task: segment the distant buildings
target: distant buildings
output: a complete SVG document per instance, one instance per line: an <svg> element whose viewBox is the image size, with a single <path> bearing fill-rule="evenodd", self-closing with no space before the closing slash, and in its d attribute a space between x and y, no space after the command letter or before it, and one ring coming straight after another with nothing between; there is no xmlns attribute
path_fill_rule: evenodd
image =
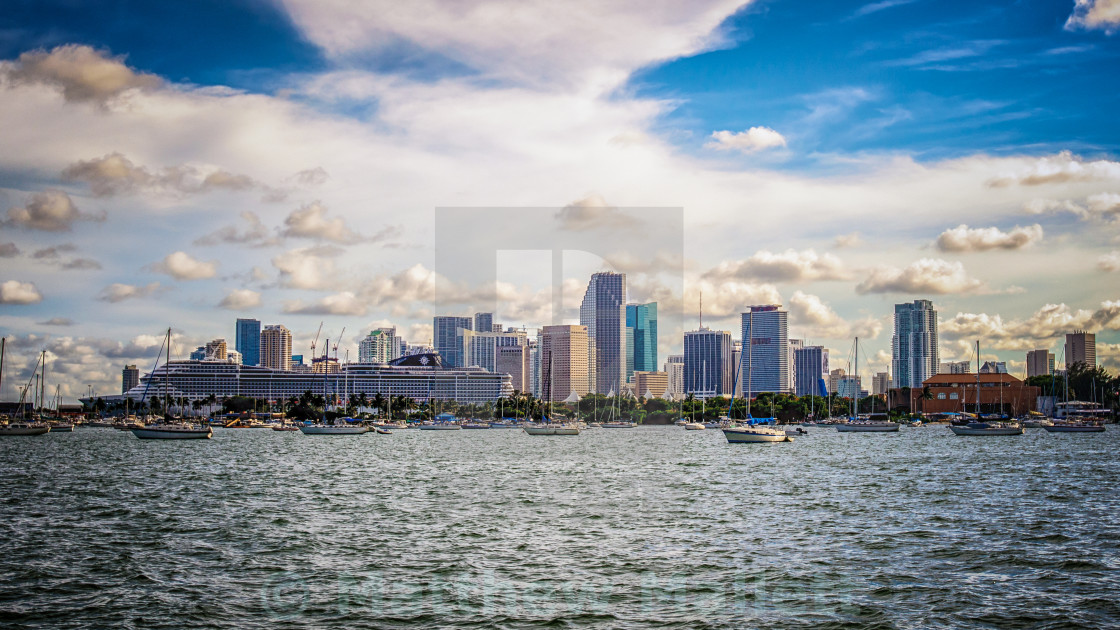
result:
<svg viewBox="0 0 1120 630"><path fill-rule="evenodd" d="M847 375L845 368L836 368L829 371L828 384L828 392L831 394L835 394L838 392L840 380Z"/></svg>
<svg viewBox="0 0 1120 630"><path fill-rule="evenodd" d="M223 361L227 361L227 345L225 339L216 339L207 343L205 347L205 354L207 359Z"/></svg>
<svg viewBox="0 0 1120 630"><path fill-rule="evenodd" d="M669 394L675 397L683 395L685 391L684 380L684 355L670 355L663 366L667 376L667 390Z"/></svg>
<svg viewBox="0 0 1120 630"><path fill-rule="evenodd" d="M862 377L849 375L838 378L836 395L842 398L851 398L856 399L866 397L867 393L862 389Z"/></svg>
<svg viewBox="0 0 1120 630"><path fill-rule="evenodd" d="M474 320L473 330L480 332L494 332L493 313L475 313Z"/></svg>
<svg viewBox="0 0 1120 630"><path fill-rule="evenodd" d="M985 361L979 371L981 374L996 373L1007 373L1007 369L1006 362Z"/></svg>
<svg viewBox="0 0 1120 630"><path fill-rule="evenodd" d="M798 388L796 377L795 360L795 353L804 347L804 339L788 339L789 346L787 363L789 374L788 378L789 392L795 393Z"/></svg>
<svg viewBox="0 0 1120 630"><path fill-rule="evenodd" d="M634 394L638 397L643 397L647 399L660 398L664 395L668 385L668 376L666 372L656 371L634 371L632 381Z"/></svg>
<svg viewBox="0 0 1120 630"><path fill-rule="evenodd" d="M1022 381L1006 373L984 373L967 375L941 374L930 377L921 386L910 390L910 404L913 411L921 413L977 412L977 395L979 394L979 411L984 414L1001 413L1012 415L1022 415L1035 409L1042 388L1031 386L1025 386ZM930 399L925 399L923 389L924 385L929 387Z"/></svg>
<svg viewBox="0 0 1120 630"><path fill-rule="evenodd" d="M139 371L136 365L126 365L122 371L122 394L137 386L139 382Z"/></svg>
<svg viewBox="0 0 1120 630"><path fill-rule="evenodd" d="M268 325L262 330L260 347L261 355L261 366L278 370L287 370L291 369L292 339L291 331L282 325Z"/></svg>
<svg viewBox="0 0 1120 630"><path fill-rule="evenodd" d="M527 393L530 385L529 373L530 365L530 346L526 345L514 345L497 347L497 354L495 372L510 375L512 389Z"/></svg>
<svg viewBox="0 0 1120 630"><path fill-rule="evenodd" d="M794 355L795 392L798 396L813 395L820 395L819 386L820 379L827 379L829 375L829 350L821 346L808 346L795 350Z"/></svg>
<svg viewBox="0 0 1120 630"><path fill-rule="evenodd" d="M588 332L586 325L557 325L543 327L540 337L540 355L541 371L540 384L542 400L557 402L563 401L573 392L580 396L590 393L588 355L589 351Z"/></svg>
<svg viewBox="0 0 1120 630"><path fill-rule="evenodd" d="M686 332L684 336L684 395L692 394L697 398L708 398L732 393L731 337L729 332L700 328L699 330Z"/></svg>
<svg viewBox="0 0 1120 630"><path fill-rule="evenodd" d="M894 318L894 334L892 340L892 370L896 387L921 388L923 382L938 371L940 360L938 341L937 314L930 300L916 300L912 303L896 304Z"/></svg>
<svg viewBox="0 0 1120 630"><path fill-rule="evenodd" d="M260 364L261 323L258 319L237 318L235 328L235 347L242 357L242 364L255 366Z"/></svg>
<svg viewBox="0 0 1120 630"><path fill-rule="evenodd" d="M652 372L657 369L658 338L657 329L658 319L656 302L642 304L626 304L626 380L629 381L635 371Z"/></svg>
<svg viewBox="0 0 1120 630"><path fill-rule="evenodd" d="M956 361L952 362L940 362L937 373L942 374L966 374L971 373L971 363L968 361Z"/></svg>
<svg viewBox="0 0 1120 630"><path fill-rule="evenodd" d="M488 331L484 332L462 329L458 330L461 346L461 354L464 366L477 366L495 372L499 347L518 346L527 344L527 337L525 331L513 329L507 332L496 332Z"/></svg>
<svg viewBox="0 0 1120 630"><path fill-rule="evenodd" d="M395 327L385 327L372 330L369 334L358 343L358 362L363 364L378 363L387 363L396 358L400 345L397 339Z"/></svg>
<svg viewBox="0 0 1120 630"><path fill-rule="evenodd" d="M789 366L788 313L780 309L780 305L748 306L748 311L742 314L742 330L743 348L742 365L738 367L740 373L741 391L751 396L760 392L782 393L790 391Z"/></svg>
<svg viewBox="0 0 1120 630"><path fill-rule="evenodd" d="M1055 359L1055 355L1046 349L1038 349L1027 352L1026 359L1026 365L1027 377L1050 375L1054 374Z"/></svg>
<svg viewBox="0 0 1120 630"><path fill-rule="evenodd" d="M586 327L591 348L588 354L592 363L589 367L589 374L593 374L592 391L596 393L620 392L625 381L626 363L626 309L627 295L625 274L610 272L599 272L591 276L580 307L580 325ZM542 370L547 367L542 356Z"/></svg>
<svg viewBox="0 0 1120 630"><path fill-rule="evenodd" d="M873 375L872 388L872 395L887 395L891 386L891 381L889 373L884 372L880 372Z"/></svg>
<svg viewBox="0 0 1120 630"><path fill-rule="evenodd" d="M1090 368L1096 368L1095 334L1082 331L1066 334L1065 349L1065 364L1067 369L1078 363L1083 363Z"/></svg>
<svg viewBox="0 0 1120 630"><path fill-rule="evenodd" d="M459 329L472 330L473 322L470 317L446 316L434 316L433 321L434 348L441 356L444 365L450 367L463 367L463 361Z"/></svg>

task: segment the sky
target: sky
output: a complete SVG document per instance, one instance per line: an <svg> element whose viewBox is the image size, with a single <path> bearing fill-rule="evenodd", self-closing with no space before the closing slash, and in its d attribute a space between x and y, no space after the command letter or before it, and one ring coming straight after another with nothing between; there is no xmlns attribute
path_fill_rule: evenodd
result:
<svg viewBox="0 0 1120 630"><path fill-rule="evenodd" d="M413 344L430 340L432 315L494 310L501 324L532 327L575 320L589 273L600 270L626 271L632 301L659 301L661 356L680 351L682 333L702 324L740 336L739 314L750 304L780 303L790 314L790 336L831 348L833 366L845 367L857 336L865 372L888 370L894 304L929 298L938 310L942 360L974 360L973 347L1022 376L1026 350L1048 348L1061 358L1065 332L1095 331L1099 362L1114 373L1120 366L1120 97L1115 87L1120 50L1120 0L799 2L772 0L521 2L464 1L236 0L179 3L15 1L0 14L0 330L7 342L0 398L13 401L45 349L48 388L72 403L79 395L118 393L125 363L151 370L167 327L174 329L173 359L216 337L233 344L235 318L250 317L292 329L295 352L307 351L318 329L356 359L357 341L374 326L393 325ZM496 256L441 257L438 233L466 243L508 242ZM446 208L477 212L478 220L450 231ZM497 280L486 287L462 283L463 270ZM552 313L554 277L562 280L562 312ZM554 236L551 246L533 240L532 233Z"/></svg>

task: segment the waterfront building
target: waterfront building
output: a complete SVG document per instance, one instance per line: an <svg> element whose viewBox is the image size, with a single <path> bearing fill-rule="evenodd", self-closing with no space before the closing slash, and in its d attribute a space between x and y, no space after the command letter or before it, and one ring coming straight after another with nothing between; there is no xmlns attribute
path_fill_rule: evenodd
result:
<svg viewBox="0 0 1120 630"><path fill-rule="evenodd" d="M741 314L742 322L743 356L739 368L740 376L740 390L753 396L760 392L784 393L790 391L789 378L789 368L788 313L780 309L780 305L759 305L748 307L748 311Z"/></svg>
<svg viewBox="0 0 1120 630"><path fill-rule="evenodd" d="M515 390L523 392L528 391L529 383L530 355L530 348L527 343L523 345L498 346L495 372L511 375L511 387Z"/></svg>
<svg viewBox="0 0 1120 630"><path fill-rule="evenodd" d="M561 402L573 392L580 396L587 395L590 391L588 359L588 331L586 326L578 325L557 325L543 327L540 339L541 386L542 392L540 398L546 401ZM616 393L622 390L616 388Z"/></svg>
<svg viewBox="0 0 1120 630"><path fill-rule="evenodd" d="M644 304L626 304L626 380L630 381L631 377L635 371L654 372L657 367L658 339L657 327L658 321L656 301Z"/></svg>
<svg viewBox="0 0 1120 630"><path fill-rule="evenodd" d="M373 330L358 343L358 362L363 364L374 363L387 363L395 358L400 346L396 336L396 327L381 327Z"/></svg>
<svg viewBox="0 0 1120 630"><path fill-rule="evenodd" d="M789 373L788 377L789 393L795 393L798 388L795 361L795 355L796 351L804 348L804 339L789 339L789 350L787 362Z"/></svg>
<svg viewBox="0 0 1120 630"><path fill-rule="evenodd" d="M473 329L474 331L483 332L494 332L493 313L481 313L474 313Z"/></svg>
<svg viewBox="0 0 1120 630"><path fill-rule="evenodd" d="M978 374L938 374L924 381L921 387L910 389L911 410L924 414L943 413L976 412L977 393L979 388L980 412L984 414L1002 413L1010 415L1023 415L1030 411L1035 411L1041 388L1034 386L1027 386L1020 380L1006 373L983 373ZM926 400L923 396L925 386L929 386L930 398Z"/></svg>
<svg viewBox="0 0 1120 630"><path fill-rule="evenodd" d="M465 366L478 366L491 371L495 371L498 353L498 349L502 347L526 345L527 341L527 335L525 331L515 329L505 332L480 331L460 329L459 333L461 346L461 354Z"/></svg>
<svg viewBox="0 0 1120 630"><path fill-rule="evenodd" d="M459 367L463 365L463 360L459 330L462 329L471 330L473 325L472 318L455 316L434 316L433 321L434 348L443 358L443 363L449 367Z"/></svg>
<svg viewBox="0 0 1120 630"><path fill-rule="evenodd" d="M966 374L971 373L971 362L966 360L962 361L943 362L939 363L938 374Z"/></svg>
<svg viewBox="0 0 1120 630"><path fill-rule="evenodd" d="M713 330L703 327L695 331L689 331L684 334L684 365L683 374L685 395L690 394L697 398L708 398L732 393L731 351L732 347L730 332Z"/></svg>
<svg viewBox="0 0 1120 630"><path fill-rule="evenodd" d="M135 387L139 382L139 371L136 365L126 365L122 370L122 394Z"/></svg>
<svg viewBox="0 0 1120 630"><path fill-rule="evenodd" d="M667 390L669 394L675 397L683 395L685 390L684 383L684 355L669 355L663 369L667 375Z"/></svg>
<svg viewBox="0 0 1120 630"><path fill-rule="evenodd" d="M235 335L235 348L242 355L242 365L260 365L261 324L259 320L247 318L238 318L236 322Z"/></svg>
<svg viewBox="0 0 1120 630"><path fill-rule="evenodd" d="M822 346L807 346L794 351L795 392L798 396L815 395L820 395L819 382L823 379L827 380L829 376L829 350Z"/></svg>
<svg viewBox="0 0 1120 630"><path fill-rule="evenodd" d="M872 385L872 395L886 395L891 388L890 375L886 372L878 372L873 376Z"/></svg>
<svg viewBox="0 0 1120 630"><path fill-rule="evenodd" d="M658 371L635 371L632 380L632 389L635 396L649 399L660 398L664 395L668 385L668 376L666 372Z"/></svg>
<svg viewBox="0 0 1120 630"><path fill-rule="evenodd" d="M1027 377L1046 375L1054 375L1055 355L1046 349L1038 349L1027 352L1026 359L1026 365Z"/></svg>
<svg viewBox="0 0 1120 630"><path fill-rule="evenodd" d="M1007 369L1006 362L985 361L980 368L980 373L1007 373Z"/></svg>
<svg viewBox="0 0 1120 630"><path fill-rule="evenodd" d="M1065 348L1065 364L1067 369L1078 363L1083 363L1090 368L1096 368L1095 334L1082 331L1077 331L1066 335Z"/></svg>
<svg viewBox="0 0 1120 630"><path fill-rule="evenodd" d="M589 341L594 347L588 374L592 380L592 390L597 393L619 392L626 379L626 309L627 295L625 274L610 272L599 272L591 276L580 307L580 324L587 329Z"/></svg>
<svg viewBox="0 0 1120 630"><path fill-rule="evenodd" d="M924 381L938 371L940 362L937 320L937 313L930 300L916 300L912 303L896 304L894 316L894 334L892 340L892 363L891 370L897 387L921 388Z"/></svg>
<svg viewBox="0 0 1120 630"><path fill-rule="evenodd" d="M292 334L284 325L269 325L264 327L261 333L261 366L277 370L288 371L291 367Z"/></svg>

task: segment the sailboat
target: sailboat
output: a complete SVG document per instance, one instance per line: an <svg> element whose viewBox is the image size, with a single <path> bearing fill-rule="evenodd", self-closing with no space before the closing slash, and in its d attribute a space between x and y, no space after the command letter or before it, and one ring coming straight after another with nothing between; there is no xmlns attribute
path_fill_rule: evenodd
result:
<svg viewBox="0 0 1120 630"><path fill-rule="evenodd" d="M552 352L550 350L549 359L549 386L548 390L549 408L549 414L544 419L542 424L535 425L525 424L524 431L529 435L541 436L550 435L580 435L580 429L577 424L569 423L552 423L551 419L552 403L554 397L553 393L554 379L553 371L554 363Z"/></svg>
<svg viewBox="0 0 1120 630"><path fill-rule="evenodd" d="M976 344L977 365L976 392L976 412L977 420L963 425L950 425L951 432L959 436L999 436L1020 435L1024 433L1023 427L1017 422L986 422L981 419L980 404L980 353L979 340Z"/></svg>
<svg viewBox="0 0 1120 630"><path fill-rule="evenodd" d="M837 432L899 432L900 423L888 421L859 420L856 406L856 402L859 398L858 355L859 345L857 336L854 341L854 376L853 381L856 391L852 394L851 421L845 424L836 424Z"/></svg>
<svg viewBox="0 0 1120 630"><path fill-rule="evenodd" d="M328 338L324 348L323 361L323 415L320 422L315 424L301 424L297 427L303 435L351 435L364 434L369 431L369 427L361 424L350 424L346 422L331 424L326 424L326 414L328 403L333 395L328 392L327 384L330 371L330 339ZM335 344L336 358L337 359L337 344ZM335 392L337 394L337 380ZM344 326L343 335L345 330Z"/></svg>
<svg viewBox="0 0 1120 630"><path fill-rule="evenodd" d="M139 439L211 439L214 430L208 425L189 423L179 418L170 417L170 395L171 385L169 365L170 357L171 328L169 327L166 337L167 356L165 362L164 378L165 410L167 414L163 421L129 429Z"/></svg>
<svg viewBox="0 0 1120 630"><path fill-rule="evenodd" d="M29 436L47 434L50 430L50 426L41 423L19 422L12 423L4 422L0 427L0 436ZM0 385L2 385L3 365L4 351L6 343L6 338L0 338ZM26 388L20 399L20 407L22 407L26 393Z"/></svg>
<svg viewBox="0 0 1120 630"><path fill-rule="evenodd" d="M752 389L752 359L749 339L745 339L747 348L745 352L748 364L746 396L747 414L746 421L742 424L732 421L730 425L722 429L725 436L729 443L759 443L792 442L793 438L787 436L786 431L775 426L777 418L753 418L750 413L750 405ZM728 413L730 417L734 403L738 380L736 371L733 375L733 389ZM750 330L753 334L753 311L749 315Z"/></svg>

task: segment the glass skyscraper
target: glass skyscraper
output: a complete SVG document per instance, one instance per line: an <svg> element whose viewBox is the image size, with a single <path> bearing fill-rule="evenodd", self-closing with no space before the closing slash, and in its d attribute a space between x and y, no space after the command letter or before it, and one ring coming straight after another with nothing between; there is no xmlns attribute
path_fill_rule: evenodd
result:
<svg viewBox="0 0 1120 630"><path fill-rule="evenodd" d="M629 381L635 371L652 372L657 370L658 337L657 332L657 302L653 302L645 304L626 304L626 361L626 380Z"/></svg>
<svg viewBox="0 0 1120 630"><path fill-rule="evenodd" d="M794 351L795 394L799 396L812 395L821 395L820 383L823 378L827 382L829 371L829 350L821 346L808 346Z"/></svg>
<svg viewBox="0 0 1120 630"><path fill-rule="evenodd" d="M611 392L620 393L626 372L626 305L627 298L625 273L601 272L591 275L580 309L580 325L587 327L590 344L594 351L594 366L592 370L595 376L592 392L606 394Z"/></svg>
<svg viewBox="0 0 1120 630"><path fill-rule="evenodd" d="M472 330L473 321L471 317L446 316L434 316L433 321L433 342L436 350L441 356L444 365L448 367L463 367L462 347L458 333L458 329Z"/></svg>
<svg viewBox="0 0 1120 630"><path fill-rule="evenodd" d="M235 349L242 355L242 365L258 366L260 363L261 323L257 319L238 318L236 322L235 339Z"/></svg>
<svg viewBox="0 0 1120 630"><path fill-rule="evenodd" d="M761 392L790 392L790 383L788 325L788 312L780 310L780 305L748 306L748 311L742 314L742 337L744 346L741 360L739 381L744 394L752 395Z"/></svg>
<svg viewBox="0 0 1120 630"><path fill-rule="evenodd" d="M731 359L732 351L730 332L701 329L684 333L684 395L692 394L697 398L708 398L731 393L732 387Z"/></svg>
<svg viewBox="0 0 1120 630"><path fill-rule="evenodd" d="M940 366L938 341L937 313L930 300L916 300L912 303L896 304L894 318L894 334L892 340L892 369L895 387L922 388L924 381L937 373Z"/></svg>

